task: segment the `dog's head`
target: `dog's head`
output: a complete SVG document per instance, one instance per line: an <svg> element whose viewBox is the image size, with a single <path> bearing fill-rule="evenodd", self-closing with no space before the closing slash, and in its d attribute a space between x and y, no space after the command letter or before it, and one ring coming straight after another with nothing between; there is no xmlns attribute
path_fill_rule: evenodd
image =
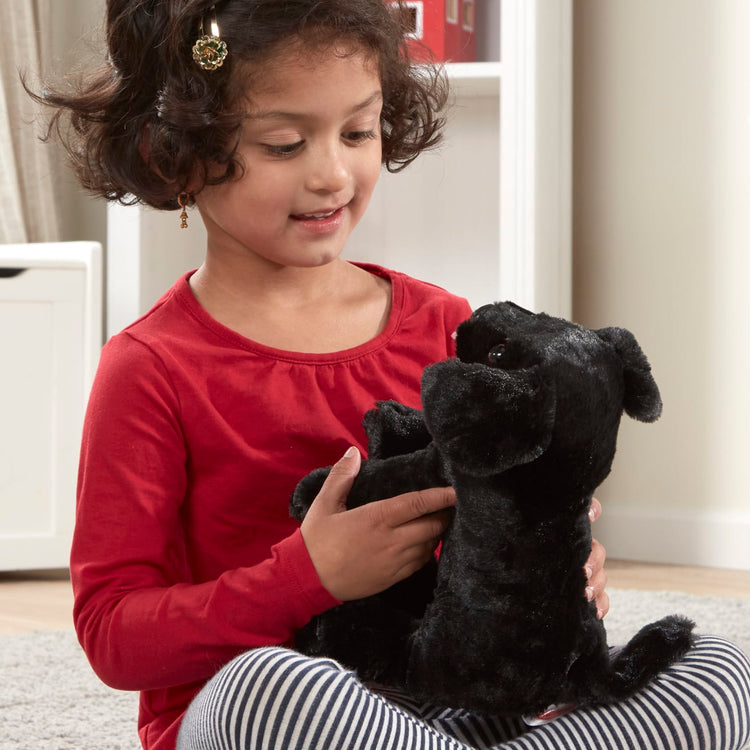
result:
<svg viewBox="0 0 750 750"><path fill-rule="evenodd" d="M657 419L661 411L661 399L647 360L631 332L620 328L608 328L596 331L547 314L535 314L508 302L487 305L480 308L456 330L458 360L441 362L426 369L421 386L425 420L435 442L455 467L478 476L489 476L550 454L547 464L567 462L579 471L588 471L596 485L606 476L614 453L617 431L623 410L633 418L649 422Z"/></svg>

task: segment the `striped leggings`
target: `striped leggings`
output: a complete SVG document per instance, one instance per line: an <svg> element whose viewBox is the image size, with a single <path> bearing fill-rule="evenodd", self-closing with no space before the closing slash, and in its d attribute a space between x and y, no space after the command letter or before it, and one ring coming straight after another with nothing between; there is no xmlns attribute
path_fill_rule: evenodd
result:
<svg viewBox="0 0 750 750"><path fill-rule="evenodd" d="M313 659L283 648L269 647L246 652L224 667L195 698L183 720L177 750L458 750L501 748L505 750L596 750L624 749L739 750L750 740L750 660L740 649L720 638L703 636L683 660L668 669L639 694L619 704L574 711L542 726L528 727L519 719L499 719L464 711L420 705L395 692L375 692L330 659Z"/></svg>

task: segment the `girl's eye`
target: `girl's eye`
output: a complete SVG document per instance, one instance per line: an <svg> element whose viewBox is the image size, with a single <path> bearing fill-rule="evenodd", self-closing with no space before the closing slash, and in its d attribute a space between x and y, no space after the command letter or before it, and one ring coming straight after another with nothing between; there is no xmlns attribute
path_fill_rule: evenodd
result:
<svg viewBox="0 0 750 750"><path fill-rule="evenodd" d="M356 143L360 143L375 138L376 134L374 130L368 130L364 131L353 131L345 132L342 136L347 140Z"/></svg>
<svg viewBox="0 0 750 750"><path fill-rule="evenodd" d="M265 150L270 154L274 156L288 156L293 154L301 148L305 141L299 141L294 143L277 145L265 144L264 145Z"/></svg>
<svg viewBox="0 0 750 750"><path fill-rule="evenodd" d="M304 139L293 143L283 144L262 144L267 153L276 157L288 157L293 155L301 149L305 143ZM366 131L347 131L342 134L344 139L354 144L358 144L376 137L375 130L368 130Z"/></svg>

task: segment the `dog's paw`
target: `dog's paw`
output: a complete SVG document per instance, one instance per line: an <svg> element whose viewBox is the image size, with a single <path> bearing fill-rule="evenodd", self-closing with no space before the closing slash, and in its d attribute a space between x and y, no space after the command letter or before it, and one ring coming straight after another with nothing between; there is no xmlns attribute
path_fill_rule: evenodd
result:
<svg viewBox="0 0 750 750"><path fill-rule="evenodd" d="M290 501L290 514L296 521L302 521L307 513L310 507L320 491L331 469L331 466L317 469L306 476L300 481L295 489Z"/></svg>

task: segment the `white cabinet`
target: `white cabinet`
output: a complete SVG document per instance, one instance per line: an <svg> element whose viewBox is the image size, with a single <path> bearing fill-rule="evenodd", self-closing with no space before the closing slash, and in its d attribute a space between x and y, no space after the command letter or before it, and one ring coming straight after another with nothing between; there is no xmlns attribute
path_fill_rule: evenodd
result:
<svg viewBox="0 0 750 750"><path fill-rule="evenodd" d="M436 283L468 298L474 307L498 299L512 299L531 309L569 316L571 289L571 169L572 0L483 0L482 10L489 23L482 33L496 36L480 45L482 49L500 48L500 61L448 65L455 96L442 146L433 153L423 154L401 174L383 174L366 215L350 240L346 257L380 263ZM176 213L132 207L110 206L108 236L109 286L109 333L117 331L149 307L182 271L200 264L206 237L197 220L181 232Z"/></svg>
<svg viewBox="0 0 750 750"><path fill-rule="evenodd" d="M2 404L0 425L0 570L67 567L74 519L77 466L82 420L89 389L101 345L101 247L95 243L73 243L0 245L0 399Z"/></svg>

